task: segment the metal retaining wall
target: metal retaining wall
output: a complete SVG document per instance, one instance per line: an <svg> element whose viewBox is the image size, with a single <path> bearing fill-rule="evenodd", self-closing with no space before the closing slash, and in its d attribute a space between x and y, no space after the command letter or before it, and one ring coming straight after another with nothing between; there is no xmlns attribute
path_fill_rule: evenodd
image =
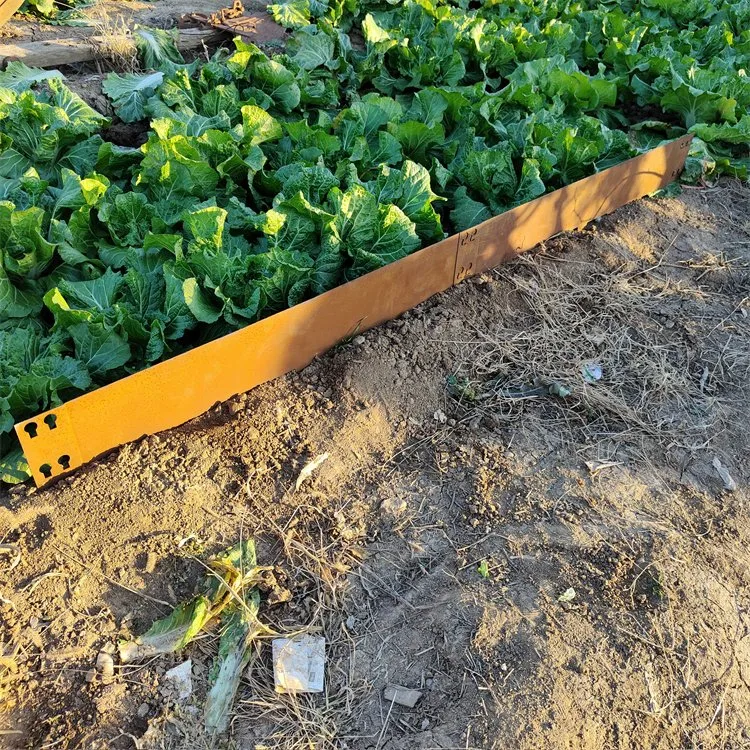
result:
<svg viewBox="0 0 750 750"><path fill-rule="evenodd" d="M205 412L215 404L309 363L312 359L353 334L368 329L397 316L468 277L498 265L559 232L581 228L594 219L669 184L681 173L692 137L686 136L521 206L312 299L228 335L94 391L14 426L38 487L116 447L149 434L175 427Z"/></svg>

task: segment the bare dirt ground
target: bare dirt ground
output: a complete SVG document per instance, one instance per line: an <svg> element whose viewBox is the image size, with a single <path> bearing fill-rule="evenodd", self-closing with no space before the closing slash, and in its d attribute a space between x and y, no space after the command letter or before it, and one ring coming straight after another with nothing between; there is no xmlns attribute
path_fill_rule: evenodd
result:
<svg viewBox="0 0 750 750"><path fill-rule="evenodd" d="M0 543L17 545L20 555L0 555L0 674L5 696L0 745L9 748L249 748L387 750L546 748L738 748L750 746L750 571L748 493L750 442L750 189L726 180L713 188L687 190L680 198L638 201L578 233L554 239L519 260L438 296L401 318L344 344L303 371L236 398L182 428L132 444L42 491L24 486L0 496ZM98 651L139 632L193 592L208 555L250 534L257 539L261 564L274 565L290 601L261 607L261 619L280 633L307 629L327 636L326 693L295 698L273 694L269 642L261 641L241 687L228 737L208 738L201 733L201 709L218 633L207 632L181 654L116 668L111 680L94 671ZM165 686L164 671L191 657L195 692L181 705ZM392 704L382 696L389 681L423 693L413 710ZM302 466L324 452L330 457L298 491L293 486Z"/></svg>
<svg viewBox="0 0 750 750"><path fill-rule="evenodd" d="M28 15L16 16L0 28L0 41L4 40L18 42L65 38L85 37L102 31L101 27L130 28L137 24L161 28L170 28L176 25L178 19L182 14L199 13L209 14L231 5L231 0L154 0L150 2L143 0L100 0L89 7L82 8L80 14L82 19L90 21L92 26L58 25L47 23ZM244 0L243 4L247 12L266 15L266 4L257 0Z"/></svg>
<svg viewBox="0 0 750 750"><path fill-rule="evenodd" d="M95 25L89 26L61 25L51 24L27 15L17 15L3 26L0 32L0 39L17 42L26 41L37 41L60 38L85 37L97 32L95 24L120 25L124 28L131 28L135 24L168 28L174 26L178 17L184 13L200 12L209 13L224 7L224 3L219 0L203 0L196 2L189 0L158 0L154 2L145 2L141 0L131 0L127 2L120 0L101 0L94 5L81 11L81 17L88 20Z"/></svg>

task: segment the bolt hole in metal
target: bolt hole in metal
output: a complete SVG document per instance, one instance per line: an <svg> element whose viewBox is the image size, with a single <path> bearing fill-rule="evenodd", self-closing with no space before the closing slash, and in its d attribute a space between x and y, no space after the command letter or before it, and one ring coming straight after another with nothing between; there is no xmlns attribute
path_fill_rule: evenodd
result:
<svg viewBox="0 0 750 750"><path fill-rule="evenodd" d="M31 439L37 437L38 428L36 423L30 422L24 426L24 431L28 434Z"/></svg>
<svg viewBox="0 0 750 750"><path fill-rule="evenodd" d="M52 468L50 464L46 463L39 466L39 472L46 478L50 478L52 475Z"/></svg>
<svg viewBox="0 0 750 750"><path fill-rule="evenodd" d="M58 459L58 463L64 471L70 468L70 456L66 454L62 454Z"/></svg>
<svg viewBox="0 0 750 750"><path fill-rule="evenodd" d="M43 420L50 430L54 430L57 426L56 422L57 418L55 414L48 414Z"/></svg>

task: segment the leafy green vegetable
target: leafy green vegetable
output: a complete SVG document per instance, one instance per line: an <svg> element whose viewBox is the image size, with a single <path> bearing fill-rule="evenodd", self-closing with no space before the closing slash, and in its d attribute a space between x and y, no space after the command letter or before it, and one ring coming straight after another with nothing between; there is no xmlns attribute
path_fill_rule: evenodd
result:
<svg viewBox="0 0 750 750"><path fill-rule="evenodd" d="M64 76L58 71L52 71L35 68L29 68L22 61L12 60L0 74L0 87L8 88L18 92L24 91L32 85L41 81L52 79L64 79Z"/></svg>
<svg viewBox="0 0 750 750"><path fill-rule="evenodd" d="M56 25L69 25L73 26L88 25L90 22L83 18L80 11L88 4L88 0L53 0L25 0L18 13L27 13L39 17L46 23Z"/></svg>
<svg viewBox="0 0 750 750"><path fill-rule="evenodd" d="M220 639L218 655L210 676L211 687L208 693L204 712L205 726L208 733L224 733L228 727L231 710L242 676L252 656L252 643L259 634L269 632L257 619L260 597L257 589L253 589L241 604L235 604L228 608L222 618L223 631Z"/></svg>
<svg viewBox="0 0 750 750"><path fill-rule="evenodd" d="M178 34L176 29L168 30L157 28L135 26L133 37L142 64L145 69L159 69L166 62L181 64L185 62L177 47Z"/></svg>
<svg viewBox="0 0 750 750"><path fill-rule="evenodd" d="M259 596L255 585L258 581L258 570L254 541L249 538L214 557L208 562L212 573L203 583L204 591L186 603L178 605L168 616L155 622L147 632L131 641L123 641L118 645L122 663L127 664L158 654L170 653L184 649L212 619L219 617L229 604L234 612L244 597L253 607L256 614L259 601ZM246 614L241 617L242 622L249 622Z"/></svg>
<svg viewBox="0 0 750 750"><path fill-rule="evenodd" d="M155 72L141 75L130 73L123 74L109 73L102 84L102 89L112 101L117 114L125 122L133 122L145 118L145 104L154 93L163 80L163 73Z"/></svg>

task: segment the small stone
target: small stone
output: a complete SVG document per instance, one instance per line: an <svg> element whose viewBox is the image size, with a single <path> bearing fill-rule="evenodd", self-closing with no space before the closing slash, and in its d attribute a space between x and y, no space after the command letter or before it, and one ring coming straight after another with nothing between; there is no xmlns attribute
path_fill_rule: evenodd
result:
<svg viewBox="0 0 750 750"><path fill-rule="evenodd" d="M228 403L227 408L229 414L233 415L237 414L243 410L243 406L241 402L237 401L232 401Z"/></svg>
<svg viewBox="0 0 750 750"><path fill-rule="evenodd" d="M365 337L361 335L357 335L359 336L354 337L352 341L352 343L356 346L362 346L365 342Z"/></svg>
<svg viewBox="0 0 750 750"><path fill-rule="evenodd" d="M93 682L95 679L97 674L95 669L91 669L86 672L85 676L85 680L88 684L89 683Z"/></svg>
<svg viewBox="0 0 750 750"><path fill-rule="evenodd" d="M113 677L114 673L114 662L112 656L104 651L100 651L97 657L96 664L96 670L101 674L104 679L109 679Z"/></svg>
<svg viewBox="0 0 750 750"><path fill-rule="evenodd" d="M384 691L384 699L391 704L391 702L406 707L413 708L422 696L422 692L399 685L395 684L389 684Z"/></svg>
<svg viewBox="0 0 750 750"><path fill-rule="evenodd" d="M356 626L356 618L352 615L351 615L347 617L346 622L346 626L347 630L352 631Z"/></svg>
<svg viewBox="0 0 750 750"><path fill-rule="evenodd" d="M445 424L448 420L447 415L441 410L439 409L434 412L434 419L441 424Z"/></svg>
<svg viewBox="0 0 750 750"><path fill-rule="evenodd" d="M429 719L425 718L421 723L421 728L424 732L426 730L430 727L430 723Z"/></svg>
<svg viewBox="0 0 750 750"><path fill-rule="evenodd" d="M380 506L382 511L386 514L395 518L402 516L406 511L408 507L406 500L400 497L392 496L384 499Z"/></svg>
<svg viewBox="0 0 750 750"><path fill-rule="evenodd" d="M147 556L146 561L144 567L144 571L148 574L153 573L156 566L158 560L157 555L153 552L149 552Z"/></svg>
<svg viewBox="0 0 750 750"><path fill-rule="evenodd" d="M150 710L150 706L146 703L142 703L137 710L137 715L141 718L145 718Z"/></svg>
<svg viewBox="0 0 750 750"><path fill-rule="evenodd" d="M31 616L29 620L29 627L33 630L37 630L39 626L39 618L35 616Z"/></svg>

